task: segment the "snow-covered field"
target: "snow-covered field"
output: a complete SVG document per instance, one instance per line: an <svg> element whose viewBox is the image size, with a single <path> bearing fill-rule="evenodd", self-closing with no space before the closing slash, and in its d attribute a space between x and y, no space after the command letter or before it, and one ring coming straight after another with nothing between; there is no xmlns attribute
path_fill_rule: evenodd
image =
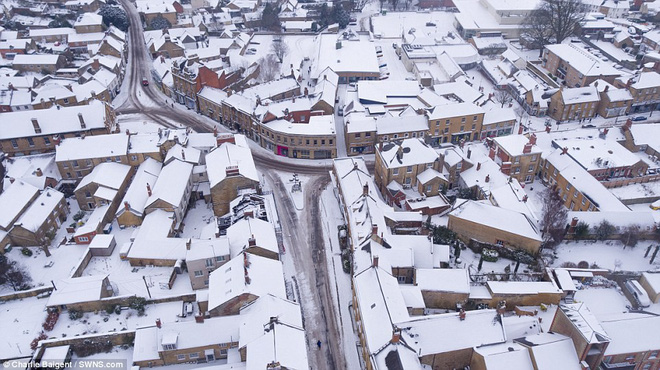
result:
<svg viewBox="0 0 660 370"><path fill-rule="evenodd" d="M656 258L654 265L649 264L651 255L644 259L644 255L648 246L655 243L651 241L640 241L637 246L632 248L628 247L624 249L622 243L618 241L572 241L565 242L556 247L556 251L557 257L552 265L557 268L566 262L571 262L576 264L582 261L586 261L590 264L594 263L601 268L620 271L649 271L660 270L660 258Z"/></svg>

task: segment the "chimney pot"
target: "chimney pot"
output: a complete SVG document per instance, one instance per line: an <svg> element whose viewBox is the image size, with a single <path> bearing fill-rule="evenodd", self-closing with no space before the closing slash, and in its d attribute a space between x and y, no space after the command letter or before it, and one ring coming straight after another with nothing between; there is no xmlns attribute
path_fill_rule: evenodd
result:
<svg viewBox="0 0 660 370"><path fill-rule="evenodd" d="M377 255L373 255L372 258L372 267L378 267L379 263L379 257Z"/></svg>
<svg viewBox="0 0 660 370"><path fill-rule="evenodd" d="M156 320L156 324L157 328L159 328L160 329L162 325L162 323L160 319L158 317Z"/></svg>
<svg viewBox="0 0 660 370"><path fill-rule="evenodd" d="M255 239L254 235L250 235L252 236L248 239L248 244L251 248L252 247L256 246L256 237Z"/></svg>
<svg viewBox="0 0 660 370"><path fill-rule="evenodd" d="M477 164L476 171L479 171L481 168L481 162L478 162Z"/></svg>
<svg viewBox="0 0 660 370"><path fill-rule="evenodd" d="M485 182L488 183L490 181L490 177L488 174L485 178Z"/></svg>
<svg viewBox="0 0 660 370"><path fill-rule="evenodd" d="M146 187L147 189L148 196L151 197L152 195L152 190L149 184L147 183Z"/></svg>
<svg viewBox="0 0 660 370"><path fill-rule="evenodd" d="M35 172L35 175L38 177L42 177L43 175L42 169L41 168L37 168Z"/></svg>
<svg viewBox="0 0 660 370"><path fill-rule="evenodd" d="M86 126L82 113L78 113L78 117L80 124L81 128L84 129L86 128Z"/></svg>
<svg viewBox="0 0 660 370"><path fill-rule="evenodd" d="M130 210L130 205L128 201L125 201L124 204L124 206L127 211Z"/></svg>

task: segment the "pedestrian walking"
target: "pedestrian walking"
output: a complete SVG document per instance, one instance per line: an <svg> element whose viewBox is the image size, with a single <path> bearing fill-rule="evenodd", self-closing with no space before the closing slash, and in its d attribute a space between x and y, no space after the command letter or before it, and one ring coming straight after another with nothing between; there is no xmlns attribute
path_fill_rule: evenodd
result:
<svg viewBox="0 0 660 370"><path fill-rule="evenodd" d="M322 344L320 340L319 341L318 339L317 344L319 351L321 348L321 344Z"/></svg>

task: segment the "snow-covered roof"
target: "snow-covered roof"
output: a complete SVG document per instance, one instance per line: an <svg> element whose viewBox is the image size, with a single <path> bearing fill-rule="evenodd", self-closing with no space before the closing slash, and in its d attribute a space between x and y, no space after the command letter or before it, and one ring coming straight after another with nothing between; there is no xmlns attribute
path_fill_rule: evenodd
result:
<svg viewBox="0 0 660 370"><path fill-rule="evenodd" d="M25 182L19 180L13 183L0 194L0 208L3 210L0 213L0 229L7 231L11 227L13 223L19 216L21 212L28 204L39 193L39 189Z"/></svg>
<svg viewBox="0 0 660 370"><path fill-rule="evenodd" d="M487 281L487 285L491 293L497 295L517 295L540 294L560 294L561 290L552 282L546 281L531 282L513 281Z"/></svg>
<svg viewBox="0 0 660 370"><path fill-rule="evenodd" d="M320 34L318 43L319 51L312 65L317 67L312 73L313 77L317 78L323 70L329 67L338 74L354 72L371 73L380 73L377 59L374 44L369 42L364 38L357 40L337 40L337 34ZM336 48L338 42L341 42L341 48Z"/></svg>
<svg viewBox="0 0 660 370"><path fill-rule="evenodd" d="M130 210L140 216L143 214L148 199L147 184L154 186L162 168L162 164L154 159L149 157L138 167L135 175L130 185L127 189L120 205L117 211L117 217L126 211L126 202L130 208Z"/></svg>
<svg viewBox="0 0 660 370"><path fill-rule="evenodd" d="M422 91L417 81L398 81L380 80L378 81L358 81L357 85L358 97L362 103L377 103L386 104L388 101L388 97L416 97Z"/></svg>
<svg viewBox="0 0 660 370"><path fill-rule="evenodd" d="M584 222L592 227L598 226L601 222L606 220L611 224L616 227L624 228L630 225L637 225L644 229L649 230L655 226L654 212L648 211L633 211L629 210L623 211L612 211L602 210L598 212L589 212L569 211L568 218L570 219L577 217L580 222Z"/></svg>
<svg viewBox="0 0 660 370"><path fill-rule="evenodd" d="M606 356L644 352L657 350L660 346L660 316L653 316L650 315L643 317L626 318L612 321L604 321L600 323L611 340L605 352Z"/></svg>
<svg viewBox="0 0 660 370"><path fill-rule="evenodd" d="M259 219L249 217L240 220L227 229L227 236L229 243L232 258L237 256L247 248L250 238L254 238L257 246L276 253L279 253L278 243L273 225L269 222Z"/></svg>
<svg viewBox="0 0 660 370"><path fill-rule="evenodd" d="M200 150L190 146L185 147L177 143L167 152L166 157L164 162L166 165L175 159L196 165L200 163L202 154Z"/></svg>
<svg viewBox="0 0 660 370"><path fill-rule="evenodd" d="M212 87L204 86L197 95L210 101L215 102L221 102L227 98L227 93L222 90L218 89Z"/></svg>
<svg viewBox="0 0 660 370"><path fill-rule="evenodd" d="M475 348L475 352L483 356L485 365L488 370L507 370L511 369L522 370L535 370L530 357L529 352L526 348L516 343L503 343L493 345L479 346Z"/></svg>
<svg viewBox="0 0 660 370"><path fill-rule="evenodd" d="M205 240L201 240L195 239L191 240L191 247L186 253L186 262L197 260L200 260L222 256L225 257L230 255L228 239L224 237Z"/></svg>
<svg viewBox="0 0 660 370"><path fill-rule="evenodd" d="M517 117L515 111L511 108L495 108L491 110L484 113L483 125L495 124L496 123L512 121L516 121Z"/></svg>
<svg viewBox="0 0 660 370"><path fill-rule="evenodd" d="M653 291L658 292L660 293L660 273L654 273L644 272L642 275L646 280L650 286L653 290Z"/></svg>
<svg viewBox="0 0 660 370"><path fill-rule="evenodd" d="M85 224L78 228L75 233L73 237L81 236L97 231L98 227L102 223L110 209L110 204L106 204L94 208L94 209L85 222ZM112 201L112 199L109 200Z"/></svg>
<svg viewBox="0 0 660 370"><path fill-rule="evenodd" d="M278 119L261 124L266 126L272 130L278 132L291 135L309 135L313 136L328 135L335 136L335 124L334 115L320 115L318 116L311 116L308 123L296 123L283 119Z"/></svg>
<svg viewBox="0 0 660 370"><path fill-rule="evenodd" d="M497 145L499 147L506 151L509 155L513 157L523 155L523 150L526 144L530 143L530 138L524 135L509 135L505 136L500 136L493 139ZM539 153L542 151L535 143L531 148L530 154L535 153Z"/></svg>
<svg viewBox="0 0 660 370"><path fill-rule="evenodd" d="M584 168L589 171L608 168L623 167L628 167L640 162L640 158L618 143L613 140L605 140L598 137L593 139L579 139L559 140L555 141L556 147L569 148L567 154Z"/></svg>
<svg viewBox="0 0 660 370"><path fill-rule="evenodd" d="M58 62L62 55L56 54L17 54L12 61L13 66L20 65L54 65Z"/></svg>
<svg viewBox="0 0 660 370"><path fill-rule="evenodd" d="M251 99L255 99L260 98L261 100L270 99L275 96L284 93L297 89L300 87L296 79L288 77L260 84L244 89L241 94Z"/></svg>
<svg viewBox="0 0 660 370"><path fill-rule="evenodd" d="M630 132L636 145L647 145L659 151L660 151L660 141L656 138L660 137L660 124L634 124L634 122L630 128Z"/></svg>
<svg viewBox="0 0 660 370"><path fill-rule="evenodd" d="M131 166L113 162L103 162L94 167L92 171L81 180L75 190L78 190L91 183L95 183L102 186L116 190L120 189L121 185L125 181L131 170Z"/></svg>
<svg viewBox="0 0 660 370"><path fill-rule="evenodd" d="M10 186L11 178L23 181L40 189L44 189L48 179L53 179L57 181L61 180L61 175L55 163L55 153L49 153L45 154L41 154L17 157L13 157L5 163L6 170L4 183L6 187ZM41 169L41 174L37 171Z"/></svg>
<svg viewBox="0 0 660 370"><path fill-rule="evenodd" d="M243 253L212 272L209 277L209 310L216 308L228 301L243 294L249 294L260 297L270 294L282 298L286 298L286 291L283 276L283 268L280 261L267 258L252 254Z"/></svg>
<svg viewBox="0 0 660 370"><path fill-rule="evenodd" d="M465 320L460 320L458 312L425 316L406 322L401 336L421 357L426 355L449 352L487 344L503 343L507 340L504 328L500 321L496 320L497 312L491 309L467 311ZM414 336L414 340L408 340L409 336Z"/></svg>
<svg viewBox="0 0 660 370"><path fill-rule="evenodd" d="M153 191L146 203L147 207L157 201L161 200L176 207L178 207L183 197L186 193L186 190L191 178L193 166L194 165L175 159L162 168L154 186L152 187Z"/></svg>
<svg viewBox="0 0 660 370"><path fill-rule="evenodd" d="M415 275L415 283L421 290L457 293L470 294L470 282L467 269L447 269L417 269Z"/></svg>
<svg viewBox="0 0 660 370"><path fill-rule="evenodd" d="M431 120L437 120L441 119L465 116L484 114L485 113L484 109L476 105L471 102L462 102L464 103L449 104L435 107L430 113L428 119Z"/></svg>
<svg viewBox="0 0 660 370"><path fill-rule="evenodd" d="M417 138L411 138L409 139L404 139L401 143L391 142L384 145L382 149L378 151L378 154L381 158L386 168L396 168L415 165L433 163L439 159L437 152L432 148Z"/></svg>
<svg viewBox="0 0 660 370"><path fill-rule="evenodd" d="M64 199L64 195L60 192L54 189L48 188L39 195L30 206L15 223L15 227L19 225L28 230L35 232L41 227L60 202Z"/></svg>
<svg viewBox="0 0 660 370"><path fill-rule="evenodd" d="M550 333L540 333L515 340L526 346L530 347L532 358L533 356L536 370L552 370L556 369L577 370L581 369L575 347L571 338L560 334L548 332Z"/></svg>
<svg viewBox="0 0 660 370"><path fill-rule="evenodd" d="M54 106L48 109L35 110L3 113L3 120L0 120L0 139L6 139L58 134L62 133L86 131L92 129L96 129L105 127L106 112L104 103L97 100L93 100L87 105L58 108ZM36 133L31 119L37 119L39 125L41 129L41 133ZM85 121L86 129L82 129L79 116Z"/></svg>
<svg viewBox="0 0 660 370"><path fill-rule="evenodd" d="M237 167L240 175L255 181L259 181L259 176L254 163L251 152L248 146L246 139L243 135L234 135L235 144L227 142L213 150L206 155L207 167L207 171L211 187L217 185L227 177L226 171L228 167Z"/></svg>
<svg viewBox="0 0 660 370"><path fill-rule="evenodd" d="M81 277L61 279L55 283L56 289L52 292L48 300L47 305L49 307L95 301L99 300L102 296L103 282L109 276L105 275L94 275Z"/></svg>
<svg viewBox="0 0 660 370"><path fill-rule="evenodd" d="M578 71L580 73L586 76L610 76L614 75L619 77L622 73L608 63L604 63L598 58L586 50L571 43L559 44L546 45L545 48L556 55Z"/></svg>
<svg viewBox="0 0 660 370"><path fill-rule="evenodd" d="M573 104L579 104L587 102L596 102L600 101L600 96L596 87L592 86L584 86L586 87L566 88L560 90L562 99L564 104L568 105Z"/></svg>
<svg viewBox="0 0 660 370"><path fill-rule="evenodd" d="M483 203L472 201L466 201L453 211L449 216L466 220L478 224L497 229L513 234L519 235L540 242L541 238L534 223L521 213L490 205Z"/></svg>
<svg viewBox="0 0 660 370"><path fill-rule="evenodd" d="M35 28L29 29L29 38L55 35L64 35L76 33L75 29L67 27L62 27L58 28Z"/></svg>
<svg viewBox="0 0 660 370"><path fill-rule="evenodd" d="M430 181L436 178L438 178L442 180L447 181L446 177L444 175L432 168L429 168L417 175L417 179L421 184L425 184Z"/></svg>
<svg viewBox="0 0 660 370"><path fill-rule="evenodd" d="M98 135L88 136L84 138L80 137L64 138L56 148L56 162L77 160L93 158L110 158L114 161L116 156L125 156L127 152L129 141L129 136L124 134L112 134L108 135Z"/></svg>
<svg viewBox="0 0 660 370"><path fill-rule="evenodd" d="M599 321L591 311L586 304L587 303L581 303L563 304L558 307L570 320L583 337L588 343L599 343L609 341L608 335L601 325Z"/></svg>
<svg viewBox="0 0 660 370"><path fill-rule="evenodd" d="M376 130L378 135L387 135L397 133L415 131L428 131L428 123L427 119L424 115L412 116L386 116L379 117L375 120ZM368 122L368 119L364 120L356 120L351 123L352 124L362 121Z"/></svg>

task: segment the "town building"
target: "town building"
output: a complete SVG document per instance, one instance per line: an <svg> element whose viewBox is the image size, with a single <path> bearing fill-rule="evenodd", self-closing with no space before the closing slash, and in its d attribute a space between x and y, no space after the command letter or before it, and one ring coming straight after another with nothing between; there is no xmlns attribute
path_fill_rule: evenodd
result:
<svg viewBox="0 0 660 370"><path fill-rule="evenodd" d="M534 182L541 160L541 155L542 151L536 144L536 134L532 134L528 137L523 135L513 135L493 138L493 146L489 154L493 160L500 165L502 173L516 179L521 183L530 183Z"/></svg>

